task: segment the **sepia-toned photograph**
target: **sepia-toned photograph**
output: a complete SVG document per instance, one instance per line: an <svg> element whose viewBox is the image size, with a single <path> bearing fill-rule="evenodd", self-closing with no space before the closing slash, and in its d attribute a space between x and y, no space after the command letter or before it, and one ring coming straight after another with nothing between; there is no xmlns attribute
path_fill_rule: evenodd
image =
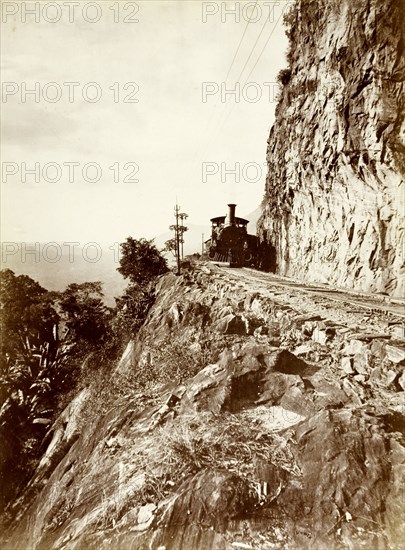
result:
<svg viewBox="0 0 405 550"><path fill-rule="evenodd" d="M1 0L1 48L0 487L0 550L405 550L405 3L401 0Z"/></svg>

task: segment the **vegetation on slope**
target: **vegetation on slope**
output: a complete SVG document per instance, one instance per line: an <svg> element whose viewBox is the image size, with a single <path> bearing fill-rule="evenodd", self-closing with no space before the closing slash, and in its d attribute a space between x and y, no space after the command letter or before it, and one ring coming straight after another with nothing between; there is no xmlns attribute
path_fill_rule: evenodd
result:
<svg viewBox="0 0 405 550"><path fill-rule="evenodd" d="M2 487L0 502L1 511L25 487L35 468L44 449L42 443L57 416L83 386L103 387L103 378L108 373L127 341L140 327L154 299L153 286L157 276L167 271L166 261L150 240L128 238L121 246L122 250L119 271L130 283L123 296L116 299L116 308L108 308L103 301L102 282L71 283L63 292L50 292L26 275L16 276L13 271L6 269L0 272L0 319L2 336L0 354L0 429L2 442L0 460Z"/></svg>

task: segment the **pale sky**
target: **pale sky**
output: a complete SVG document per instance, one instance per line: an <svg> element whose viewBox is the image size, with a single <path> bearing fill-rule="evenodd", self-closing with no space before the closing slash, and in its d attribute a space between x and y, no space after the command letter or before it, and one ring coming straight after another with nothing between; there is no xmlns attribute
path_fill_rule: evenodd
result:
<svg viewBox="0 0 405 550"><path fill-rule="evenodd" d="M176 198L192 224L204 224L213 216L225 214L227 202L238 202L238 213L244 214L257 208L264 193L266 144L275 109L276 74L285 66L286 39L282 23L282 12L291 1L212 2L167 0L133 2L102 0L73 6L63 2L37 2L37 14L25 13L35 8L35 2L2 2L2 237L2 241L50 241L109 242L122 241L129 235L150 238L165 231L173 221L173 208ZM239 102L232 93L221 99L220 91L230 68L226 86L231 91L239 81ZM130 178L133 166L140 169L132 178L140 181L122 181L126 175ZM237 183L234 174L225 172L236 168L240 176ZM38 175L23 172L35 169L36 164ZM139 102L123 102L128 97ZM208 92L203 102L203 88Z"/></svg>

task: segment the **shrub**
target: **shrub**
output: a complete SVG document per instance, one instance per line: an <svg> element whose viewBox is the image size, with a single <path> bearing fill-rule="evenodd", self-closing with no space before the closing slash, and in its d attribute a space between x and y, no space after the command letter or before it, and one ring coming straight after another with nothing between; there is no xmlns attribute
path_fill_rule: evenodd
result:
<svg viewBox="0 0 405 550"><path fill-rule="evenodd" d="M278 82L282 84L283 86L287 85L290 81L291 77L291 70L290 68L286 68L279 71L277 78Z"/></svg>

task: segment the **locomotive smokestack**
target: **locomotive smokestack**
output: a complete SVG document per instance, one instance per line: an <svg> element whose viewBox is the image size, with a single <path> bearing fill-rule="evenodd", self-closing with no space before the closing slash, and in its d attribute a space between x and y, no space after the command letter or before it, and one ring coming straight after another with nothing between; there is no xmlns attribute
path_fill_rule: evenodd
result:
<svg viewBox="0 0 405 550"><path fill-rule="evenodd" d="M235 214L236 204L228 204L229 209L228 220L229 225L235 225Z"/></svg>

